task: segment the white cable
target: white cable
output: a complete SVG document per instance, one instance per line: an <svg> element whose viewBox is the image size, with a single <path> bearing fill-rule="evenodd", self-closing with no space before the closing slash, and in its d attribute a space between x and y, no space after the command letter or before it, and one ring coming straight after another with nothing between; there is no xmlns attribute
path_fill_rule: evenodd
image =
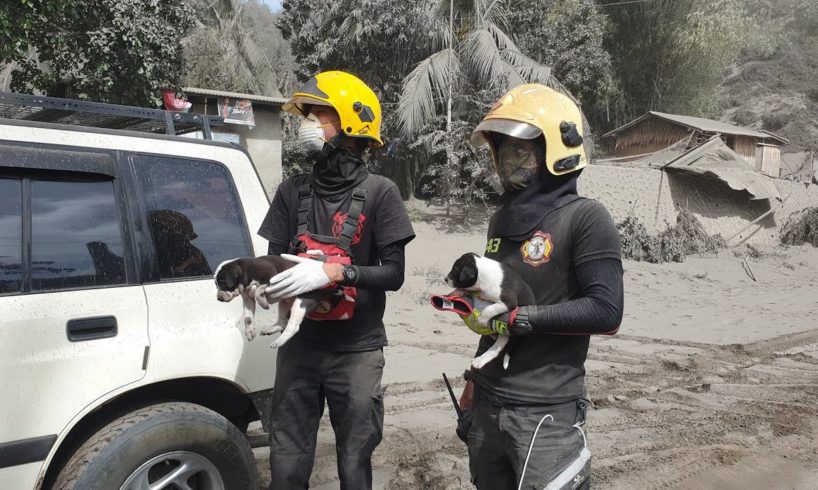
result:
<svg viewBox="0 0 818 490"><path fill-rule="evenodd" d="M521 490L524 479L525 474L530 457L537 434L540 427L543 422L549 417L553 423L554 420L552 414L545 414L542 418L535 429L529 448L524 464L519 483L518 490ZM583 430L581 428L581 423L579 422L572 426L577 429L581 435L583 439L583 444L584 448L587 448L587 440Z"/></svg>
<svg viewBox="0 0 818 490"><path fill-rule="evenodd" d="M587 447L587 440L583 430L581 428L581 423L579 422L573 425L580 433L582 435L584 448L585 447Z"/></svg>
<svg viewBox="0 0 818 490"><path fill-rule="evenodd" d="M524 464L519 483L518 490L521 490L523 483L525 474L529 460L538 431L542 423L549 417L553 423L554 419L551 414L545 414L542 418L538 424L534 432L529 448Z"/></svg>

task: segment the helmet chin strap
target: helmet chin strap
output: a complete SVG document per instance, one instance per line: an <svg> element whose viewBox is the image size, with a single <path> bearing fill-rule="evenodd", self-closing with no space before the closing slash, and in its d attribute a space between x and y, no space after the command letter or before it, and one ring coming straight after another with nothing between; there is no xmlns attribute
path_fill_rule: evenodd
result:
<svg viewBox="0 0 818 490"><path fill-rule="evenodd" d="M343 135L341 132L334 137L330 140L325 143L321 150L310 155L315 162L319 162L324 160L337 149L340 145Z"/></svg>

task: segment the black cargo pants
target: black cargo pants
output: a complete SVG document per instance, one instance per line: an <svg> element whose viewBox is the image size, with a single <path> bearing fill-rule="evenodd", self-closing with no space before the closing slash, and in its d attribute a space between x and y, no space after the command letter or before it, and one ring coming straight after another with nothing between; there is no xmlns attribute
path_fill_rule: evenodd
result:
<svg viewBox="0 0 818 490"><path fill-rule="evenodd" d="M478 490L499 490L518 489L519 478L523 476L522 489L590 490L590 460L580 459L584 446L584 436L576 426L584 425L588 401L582 399L558 405L504 405L493 401L476 387L473 408L471 412L472 425L468 433L468 447L471 478ZM536 437L531 445L536 429Z"/></svg>
<svg viewBox="0 0 818 490"><path fill-rule="evenodd" d="M384 410L381 383L384 360L382 349L362 352L336 352L320 348L299 340L297 336L279 349L270 430L271 490L309 489L309 479L313 468L319 422L323 414L325 401L329 407L330 419L335 433L338 472L342 490L372 489L371 455L382 439Z"/></svg>

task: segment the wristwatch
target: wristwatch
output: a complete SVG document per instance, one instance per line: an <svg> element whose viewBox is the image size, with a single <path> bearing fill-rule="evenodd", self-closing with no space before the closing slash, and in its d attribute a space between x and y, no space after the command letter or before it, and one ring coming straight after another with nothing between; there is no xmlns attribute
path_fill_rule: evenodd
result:
<svg viewBox="0 0 818 490"><path fill-rule="evenodd" d="M352 265L345 265L342 270L343 279L342 283L345 285L353 285L357 282L358 276L358 271L356 266Z"/></svg>

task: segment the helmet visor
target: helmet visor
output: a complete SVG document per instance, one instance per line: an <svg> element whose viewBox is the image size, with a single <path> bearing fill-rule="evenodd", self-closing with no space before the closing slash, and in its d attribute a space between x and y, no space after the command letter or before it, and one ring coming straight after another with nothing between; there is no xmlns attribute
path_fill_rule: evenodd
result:
<svg viewBox="0 0 818 490"><path fill-rule="evenodd" d="M488 143L483 133L486 132L494 132L520 139L526 140L530 140L542 135L542 130L535 126L527 123L508 119L488 119L482 121L473 132L471 138L472 145L479 146Z"/></svg>
<svg viewBox="0 0 818 490"><path fill-rule="evenodd" d="M499 143L497 150L496 165L496 171L503 188L508 191L519 191L525 188L536 176L540 163L544 157L541 144L536 140L528 140L508 137L504 137Z"/></svg>
<svg viewBox="0 0 818 490"><path fill-rule="evenodd" d="M325 101L311 96L297 95L293 95L288 102L284 104L282 108L286 112L296 115L306 116L305 109L305 105L319 105L332 107L332 105Z"/></svg>

